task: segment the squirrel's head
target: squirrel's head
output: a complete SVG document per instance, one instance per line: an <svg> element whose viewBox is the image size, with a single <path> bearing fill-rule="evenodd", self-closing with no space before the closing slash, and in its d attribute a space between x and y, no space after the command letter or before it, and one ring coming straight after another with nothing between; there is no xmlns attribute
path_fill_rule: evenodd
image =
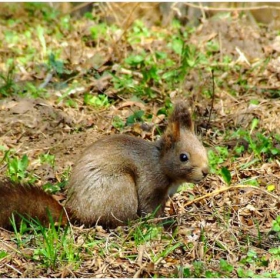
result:
<svg viewBox="0 0 280 280"><path fill-rule="evenodd" d="M182 101L175 104L174 111L170 116L168 125L162 139L162 152L161 163L164 169L165 174L175 183L190 182L197 183L207 175L209 171L207 154L206 150L195 134L194 131L194 127L191 116L187 106Z"/></svg>

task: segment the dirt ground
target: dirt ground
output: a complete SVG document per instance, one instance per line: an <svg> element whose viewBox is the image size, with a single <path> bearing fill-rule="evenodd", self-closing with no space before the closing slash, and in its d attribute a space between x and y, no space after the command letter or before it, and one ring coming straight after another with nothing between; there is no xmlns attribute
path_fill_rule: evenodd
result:
<svg viewBox="0 0 280 280"><path fill-rule="evenodd" d="M15 149L18 154L27 154L31 159L42 153L48 153L55 155L57 171L58 172L72 165L78 155L83 151L85 147L89 145L98 138L98 133L92 128L94 122L97 118L93 112L87 114L81 113L71 109L67 112L55 105L45 100L24 98L8 98L1 101L1 139L3 144L10 149ZM39 177L44 176L44 171L38 172ZM30 168L37 170L36 166ZM55 180L55 177L47 179Z"/></svg>

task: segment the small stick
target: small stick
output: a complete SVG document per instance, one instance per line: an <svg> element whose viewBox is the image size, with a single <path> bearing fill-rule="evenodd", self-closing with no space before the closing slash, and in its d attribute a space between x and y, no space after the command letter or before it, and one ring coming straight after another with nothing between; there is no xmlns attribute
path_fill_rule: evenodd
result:
<svg viewBox="0 0 280 280"><path fill-rule="evenodd" d="M214 75L214 71L215 70L211 69L212 81L212 91L211 106L209 116L208 122L206 126L207 131L208 130L210 123L211 115L213 110L215 95L215 88Z"/></svg>
<svg viewBox="0 0 280 280"><path fill-rule="evenodd" d="M190 7L196 8L198 9L202 9L208 11L227 11L231 12L238 11L247 11L256 10L267 9L280 10L280 7L268 5L257 6L249 7L243 7L230 8L216 7L218 8L205 6L198 5L191 3L183 3L186 5Z"/></svg>
<svg viewBox="0 0 280 280"><path fill-rule="evenodd" d="M216 190L210 193L197 198L188 202L184 204L184 207L191 205L191 204L206 198L209 197L214 196L221 193L229 190L245 188L252 188L263 192L270 196L271 196L277 200L280 201L280 198L277 196L267 191L255 186L249 185L237 185L235 186L225 187L218 190Z"/></svg>
<svg viewBox="0 0 280 280"><path fill-rule="evenodd" d="M21 275L22 275L22 271L21 273L19 270L12 266L8 264L5 264L6 266L12 269Z"/></svg>

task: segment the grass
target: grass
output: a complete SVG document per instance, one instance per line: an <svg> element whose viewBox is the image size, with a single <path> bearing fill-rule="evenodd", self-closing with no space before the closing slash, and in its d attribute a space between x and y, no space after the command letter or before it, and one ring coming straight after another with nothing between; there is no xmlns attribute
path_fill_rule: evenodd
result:
<svg viewBox="0 0 280 280"><path fill-rule="evenodd" d="M14 217L11 222L15 233L15 241L18 248L22 250L24 248L30 244L28 243L33 243L33 248L31 256L26 256L23 252L23 256L28 258L39 263L45 267L55 269L62 266L66 264L72 264L79 265L79 251L75 247L75 242L71 233L68 226L63 229L55 225L55 223L50 215L50 224L49 229L40 224L40 222L34 219L29 220L23 217L23 219L19 227L16 225Z"/></svg>
<svg viewBox="0 0 280 280"><path fill-rule="evenodd" d="M70 165L56 146L61 140L66 147L68 137L97 131L99 135L113 133L128 133L154 140L162 131L174 97L182 97L191 101L194 110L198 131L208 149L211 172L209 178L198 187L192 185L181 190L167 206L164 218L158 220L152 216L132 222L128 226L107 231L98 226L88 229L73 226L59 229L52 222L48 228L43 228L37 221L25 222L10 235L12 240L0 239L0 262L1 268L0 276L11 277L25 276L66 277L152 277L221 278L280 277L275 268L279 263L279 212L276 198L279 194L278 165L280 138L277 126L271 118L277 116L278 96L272 74L267 70L272 57L266 56L250 67L236 62L237 58L224 45L222 50L216 37L201 44L194 40L200 36L195 27L187 27L175 19L166 27L155 26L149 27L141 20L136 20L125 30L115 24L106 24L99 15L87 14L79 19L65 15L43 3L26 3L21 9L25 12L24 23L19 18L11 16L8 20L0 19L5 28L0 48L11 50L0 66L0 100L11 100L18 97L33 98L37 102L34 106L43 112L42 100L46 100L55 111L43 116L47 129L42 126L33 128L24 123L15 122L9 134L9 123L1 125L1 168L12 181L38 183L48 192L55 193L62 190L69 177ZM209 116L211 99L214 94L215 99L209 130L205 129ZM45 166L54 173L50 180L37 171ZM52 139L51 145L45 141L43 147L35 145L46 139ZM152 131L144 128L147 122L153 125ZM215 85L215 92L211 92L213 81ZM65 163L61 169L60 156ZM78 149L81 142L77 142L74 149ZM214 69L214 82L210 77ZM265 87L272 79L274 84ZM19 119L25 120L24 113ZM49 152L45 147L53 147ZM34 275L35 269L40 274ZM272 237L267 233L270 229ZM56 122L57 115L61 118Z"/></svg>

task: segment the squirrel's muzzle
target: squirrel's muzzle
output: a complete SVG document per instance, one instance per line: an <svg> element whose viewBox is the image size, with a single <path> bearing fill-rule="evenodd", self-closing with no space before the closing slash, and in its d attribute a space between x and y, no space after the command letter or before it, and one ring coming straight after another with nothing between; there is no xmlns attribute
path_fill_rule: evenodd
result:
<svg viewBox="0 0 280 280"><path fill-rule="evenodd" d="M209 167L207 166L203 168L202 171L203 176L206 177L208 175L209 171Z"/></svg>

